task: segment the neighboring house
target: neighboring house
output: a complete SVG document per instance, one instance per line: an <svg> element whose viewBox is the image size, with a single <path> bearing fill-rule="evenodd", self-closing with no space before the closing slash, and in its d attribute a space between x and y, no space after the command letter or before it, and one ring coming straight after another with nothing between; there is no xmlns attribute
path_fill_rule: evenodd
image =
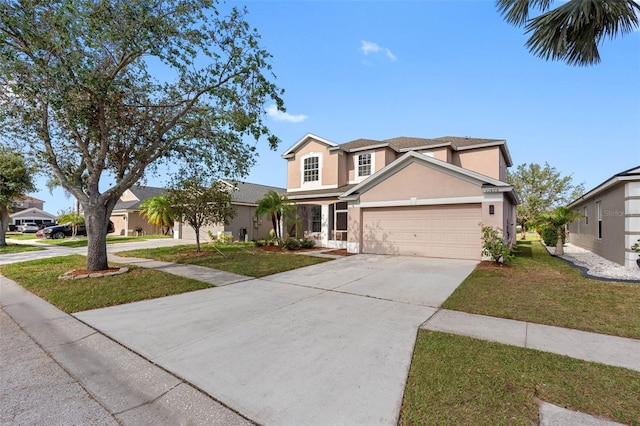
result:
<svg viewBox="0 0 640 426"><path fill-rule="evenodd" d="M360 139L343 144L339 144L308 133L281 156L288 161L287 197L297 203L304 234L317 240L318 245L347 249L353 253L374 253L469 259L479 260L481 256L481 223L502 228L505 240L511 245L515 243L515 220L517 197L512 186L507 183L507 168L513 164L505 140L452 137L429 139L402 137L385 140Z"/></svg>
<svg viewBox="0 0 640 426"><path fill-rule="evenodd" d="M622 172L613 176L568 205L569 208L583 215L582 219L569 225L570 237L570 242L575 245L591 251L607 259L627 267L636 267L637 254L631 251L630 247L640 238L640 166Z"/></svg>
<svg viewBox="0 0 640 426"><path fill-rule="evenodd" d="M261 185L246 182L230 181L224 181L232 192L232 204L235 210L235 216L230 221L228 225L221 224L200 228L200 240L205 241L209 240L209 232L216 236L223 233L232 237L234 241L254 240L268 238L269 232L272 228L272 223L270 217L265 216L261 217L256 216L255 211L259 201L270 191L275 191L279 193L285 193L284 188ZM195 231L186 223L181 223L177 222L175 228L175 238L195 240Z"/></svg>
<svg viewBox="0 0 640 426"><path fill-rule="evenodd" d="M56 216L44 211L44 201L30 196L24 196L21 200L17 202L15 206L11 211L10 216L10 220L13 225L20 225L26 223L35 223L39 225L51 224L56 222Z"/></svg>
<svg viewBox="0 0 640 426"><path fill-rule="evenodd" d="M161 195L165 192L165 188L161 188L146 186L135 185L125 191L115 206L110 218L114 224L115 230L114 235L126 236L133 235L137 233L136 229L142 229L145 234L159 234L162 232L160 227L150 224L147 218L143 217L141 205L146 199Z"/></svg>

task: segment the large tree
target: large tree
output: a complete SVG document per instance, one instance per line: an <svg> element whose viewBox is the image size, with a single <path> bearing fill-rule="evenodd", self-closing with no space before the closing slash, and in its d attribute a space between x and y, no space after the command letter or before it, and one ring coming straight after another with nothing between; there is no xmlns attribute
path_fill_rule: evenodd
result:
<svg viewBox="0 0 640 426"><path fill-rule="evenodd" d="M604 38L612 39L618 35L624 35L639 27L640 4L635 0L572 0L560 2L558 6L552 9L553 0L496 0L497 9L507 22L516 26L525 27L525 32L531 35L526 44L532 54L547 60L560 60L572 65L592 65L600 62L598 46ZM541 13L532 19L531 13Z"/></svg>
<svg viewBox="0 0 640 426"><path fill-rule="evenodd" d="M219 6L215 0L59 0L30 1L0 0L0 95L1 121L6 135L19 142L26 152L36 158L61 186L80 201L85 214L88 237L87 270L107 269L106 232L110 214L123 192L163 163L195 167L212 175L243 176L254 161L255 141L265 136L272 149L279 143L263 122L265 103L272 102L284 111L280 90L273 83L269 54L259 45L259 35L245 20L245 11Z"/></svg>
<svg viewBox="0 0 640 426"><path fill-rule="evenodd" d="M576 199L584 193L584 183L574 184L571 176L564 176L546 162L543 167L538 164L529 164L525 163L517 166L515 172L509 172L508 181L513 186L521 202L517 207L517 222L522 228L522 238L524 239L527 223L540 215L551 211Z"/></svg>
<svg viewBox="0 0 640 426"><path fill-rule="evenodd" d="M176 218L192 227L196 236L196 251L201 252L199 232L202 227L219 224L228 224L230 219L234 217L235 211L231 203L234 188L224 181L219 180L209 185L203 176L190 176L192 177L178 179L167 192L167 199Z"/></svg>
<svg viewBox="0 0 640 426"><path fill-rule="evenodd" d="M0 247L6 246L6 233L9 222L9 212L17 201L28 192L34 190L33 179L33 172L23 157L15 151L0 147Z"/></svg>

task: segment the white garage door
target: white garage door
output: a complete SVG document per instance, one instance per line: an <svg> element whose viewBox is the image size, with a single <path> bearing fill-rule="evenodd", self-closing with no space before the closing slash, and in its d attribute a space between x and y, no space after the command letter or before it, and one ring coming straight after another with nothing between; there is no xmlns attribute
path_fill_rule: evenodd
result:
<svg viewBox="0 0 640 426"><path fill-rule="evenodd" d="M481 220L481 204L466 204L462 205L422 206L363 209L363 232L362 241L364 253L405 255L465 259L480 259L481 249L481 232L479 224Z"/></svg>

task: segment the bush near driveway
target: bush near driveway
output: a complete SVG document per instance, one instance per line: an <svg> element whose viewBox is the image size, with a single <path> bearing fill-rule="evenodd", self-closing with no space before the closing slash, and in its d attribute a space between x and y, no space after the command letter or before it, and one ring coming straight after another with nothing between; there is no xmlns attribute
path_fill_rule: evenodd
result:
<svg viewBox="0 0 640 426"><path fill-rule="evenodd" d="M550 256L539 241L518 241L517 249L518 253L511 267L493 268L478 267L458 288L442 306L447 309L563 327L630 338L640 339L640 284L635 284L599 281L582 277L579 271L560 259Z"/></svg>
<svg viewBox="0 0 640 426"><path fill-rule="evenodd" d="M400 425L436 425L445 424L478 425L530 425L539 423L537 399L571 409L633 425L640 425L640 372L583 361L564 356L439 332L419 330L400 416Z"/></svg>

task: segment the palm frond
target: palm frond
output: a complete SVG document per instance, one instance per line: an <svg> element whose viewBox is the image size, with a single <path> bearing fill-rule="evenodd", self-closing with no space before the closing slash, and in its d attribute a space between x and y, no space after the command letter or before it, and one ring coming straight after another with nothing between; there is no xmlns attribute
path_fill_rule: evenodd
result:
<svg viewBox="0 0 640 426"><path fill-rule="evenodd" d="M600 55L597 47L603 37L613 38L618 34L622 35L631 31L638 27L640 10L640 5L632 0L571 0L564 4L531 20L526 27L526 33L532 33L526 45L533 54L547 60L562 60L571 65L583 66L596 64L600 62Z"/></svg>
<svg viewBox="0 0 640 426"><path fill-rule="evenodd" d="M530 9L536 8L543 12L547 11L550 7L552 0L496 0L496 7L501 16L509 23L516 26L523 26L529 19Z"/></svg>

